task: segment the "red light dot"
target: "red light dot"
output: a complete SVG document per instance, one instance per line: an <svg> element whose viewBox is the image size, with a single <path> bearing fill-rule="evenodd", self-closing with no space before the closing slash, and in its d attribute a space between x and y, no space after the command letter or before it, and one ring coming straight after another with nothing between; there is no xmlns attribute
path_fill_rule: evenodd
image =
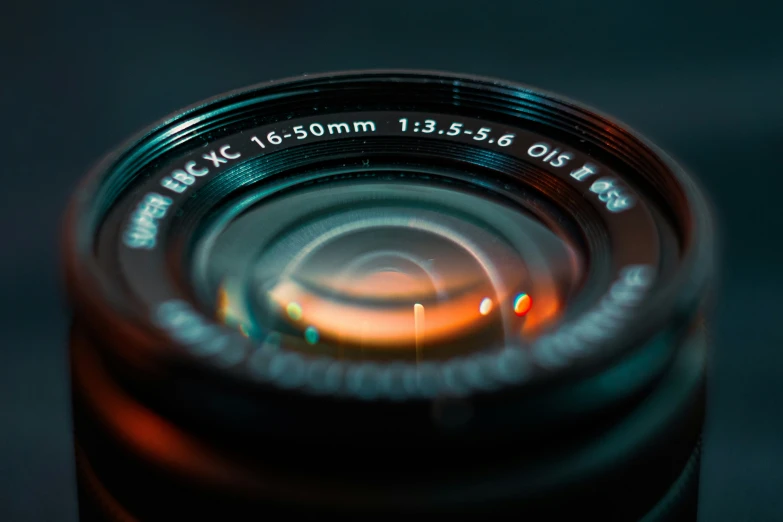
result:
<svg viewBox="0 0 783 522"><path fill-rule="evenodd" d="M514 310L516 315L521 317L525 315L529 312L532 307L532 300L530 296L525 293L521 293L515 298L514 303Z"/></svg>

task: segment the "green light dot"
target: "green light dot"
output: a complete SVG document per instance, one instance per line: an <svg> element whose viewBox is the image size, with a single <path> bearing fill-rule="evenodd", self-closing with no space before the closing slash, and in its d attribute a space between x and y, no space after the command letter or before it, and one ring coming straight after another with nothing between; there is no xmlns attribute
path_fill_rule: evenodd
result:
<svg viewBox="0 0 783 522"><path fill-rule="evenodd" d="M316 344L319 339L319 335L317 329L312 326L308 326L305 330L304 334L306 342L312 345Z"/></svg>
<svg viewBox="0 0 783 522"><path fill-rule="evenodd" d="M302 308L297 302L292 302L287 305L286 310L289 317L293 320L298 320L302 318Z"/></svg>

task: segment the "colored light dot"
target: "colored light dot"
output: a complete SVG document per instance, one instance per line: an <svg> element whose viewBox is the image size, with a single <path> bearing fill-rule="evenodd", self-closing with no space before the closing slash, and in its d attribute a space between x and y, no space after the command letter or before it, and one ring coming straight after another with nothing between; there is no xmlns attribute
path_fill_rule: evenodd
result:
<svg viewBox="0 0 783 522"><path fill-rule="evenodd" d="M248 329L245 324L240 323L239 326L239 330L241 334L245 337L249 337L249 333Z"/></svg>
<svg viewBox="0 0 783 522"><path fill-rule="evenodd" d="M292 302L287 305L286 311L289 317L293 320L297 320L301 319L302 315L302 308L298 303Z"/></svg>
<svg viewBox="0 0 783 522"><path fill-rule="evenodd" d="M479 312L484 316L488 315L491 311L493 307L493 303L491 299L487 297L482 300L479 307Z"/></svg>
<svg viewBox="0 0 783 522"><path fill-rule="evenodd" d="M525 293L521 293L515 298L514 303L514 310L516 315L521 317L525 315L529 312L532 307L532 300L530 296Z"/></svg>
<svg viewBox="0 0 783 522"><path fill-rule="evenodd" d="M305 329L304 336L307 343L313 345L317 343L319 339L319 335L317 330L314 326L310 326Z"/></svg>

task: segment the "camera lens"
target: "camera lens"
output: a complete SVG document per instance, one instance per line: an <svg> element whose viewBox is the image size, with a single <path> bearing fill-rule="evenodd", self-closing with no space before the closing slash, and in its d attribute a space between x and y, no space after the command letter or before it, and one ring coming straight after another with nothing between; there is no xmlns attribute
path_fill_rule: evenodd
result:
<svg viewBox="0 0 783 522"><path fill-rule="evenodd" d="M407 171L409 180L398 169L371 173L381 180L335 181L277 196L254 193L218 212L221 219L197 241L195 277L202 293L202 302L225 323L261 343L270 337L297 352L352 359L444 360L459 353L468 353L527 339L555 317L577 283L571 247L537 221L506 204L453 187L415 181L420 173ZM530 295L536 295L536 309L532 307Z"/></svg>
<svg viewBox="0 0 783 522"><path fill-rule="evenodd" d="M423 514L471 520L508 513L539 521L589 515L608 521L695 520L705 369L704 301L713 272L713 233L708 208L696 183L663 152L627 128L575 102L508 82L440 73L401 71L369 71L323 74L273 82L222 95L182 110L144 131L104 158L78 188L66 217L64 248L67 286L74 313L70 347L81 516L83 520L251 519L282 515L399 516Z"/></svg>

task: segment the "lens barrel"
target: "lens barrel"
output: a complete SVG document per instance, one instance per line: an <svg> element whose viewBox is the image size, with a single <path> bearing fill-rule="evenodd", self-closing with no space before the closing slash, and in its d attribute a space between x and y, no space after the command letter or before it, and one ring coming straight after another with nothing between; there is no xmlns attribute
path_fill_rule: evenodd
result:
<svg viewBox="0 0 783 522"><path fill-rule="evenodd" d="M714 271L714 234L708 205L694 180L662 151L625 126L570 100L511 82L445 73L391 70L327 73L267 83L224 94L177 112L133 137L99 162L76 191L66 217L64 239L66 283L74 317L70 345L81 520L248 520L266 516L394 517L423 514L471 520L508 514L538 521L587 516L607 521L695 521L706 368L705 300Z"/></svg>

